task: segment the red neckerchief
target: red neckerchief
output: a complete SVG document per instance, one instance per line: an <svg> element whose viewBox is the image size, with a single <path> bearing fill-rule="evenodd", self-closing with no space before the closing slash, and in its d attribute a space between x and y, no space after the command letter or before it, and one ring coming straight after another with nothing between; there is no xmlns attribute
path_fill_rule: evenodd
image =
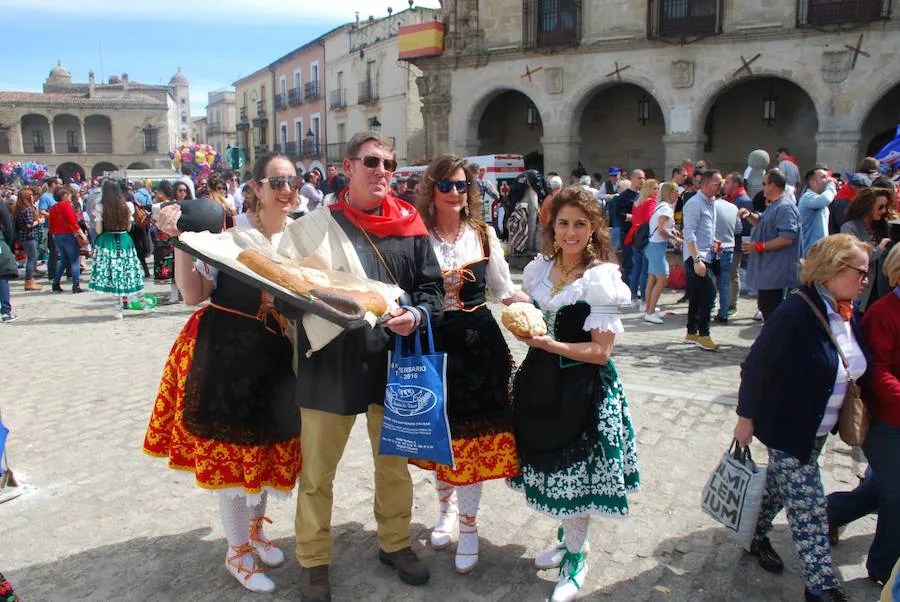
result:
<svg viewBox="0 0 900 602"><path fill-rule="evenodd" d="M364 212L349 205L345 199L350 189L344 189L339 194L339 202L329 207L332 211L343 213L348 220L356 226L366 232L382 238L390 236L404 237L408 236L427 235L428 231L415 207L405 201L395 198L389 193L382 203L380 215Z"/></svg>
<svg viewBox="0 0 900 602"><path fill-rule="evenodd" d="M747 195L746 190L742 185L738 189L731 194L726 196L726 200L734 204L736 198L742 195Z"/></svg>

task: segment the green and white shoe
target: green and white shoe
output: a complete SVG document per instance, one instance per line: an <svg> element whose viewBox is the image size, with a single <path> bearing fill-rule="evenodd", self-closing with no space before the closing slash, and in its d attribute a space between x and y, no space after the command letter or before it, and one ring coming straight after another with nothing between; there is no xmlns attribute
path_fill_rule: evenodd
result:
<svg viewBox="0 0 900 602"><path fill-rule="evenodd" d="M574 553L566 550L560 565L560 573L558 581L549 602L570 602L575 599L579 591L585 582L587 571L586 556L585 552Z"/></svg>

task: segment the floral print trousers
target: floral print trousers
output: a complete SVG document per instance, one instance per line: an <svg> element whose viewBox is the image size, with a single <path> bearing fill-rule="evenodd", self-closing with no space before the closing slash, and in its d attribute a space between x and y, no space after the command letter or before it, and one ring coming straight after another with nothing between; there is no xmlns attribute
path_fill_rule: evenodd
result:
<svg viewBox="0 0 900 602"><path fill-rule="evenodd" d="M781 509L785 507L795 549L804 566L804 580L807 588L811 593L819 595L825 590L834 588L839 585L834 571L828 534L827 506L817 460L824 446L827 436L816 438L808 463L803 464L794 456L773 448L768 448L769 458L766 486L754 539L757 543L765 538L772 529L772 522Z"/></svg>

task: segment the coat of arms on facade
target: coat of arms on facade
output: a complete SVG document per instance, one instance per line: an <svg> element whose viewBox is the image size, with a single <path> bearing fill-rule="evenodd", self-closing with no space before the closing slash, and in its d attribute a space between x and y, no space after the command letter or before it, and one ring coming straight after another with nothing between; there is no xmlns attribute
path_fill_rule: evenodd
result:
<svg viewBox="0 0 900 602"><path fill-rule="evenodd" d="M558 67L553 67L545 69L546 77L547 92L550 94L559 94L563 92L564 88L564 82L563 69Z"/></svg>
<svg viewBox="0 0 900 602"><path fill-rule="evenodd" d="M851 68L851 54L849 50L827 50L823 52L822 71L823 80L829 83L840 83L846 80L849 75Z"/></svg>
<svg viewBox="0 0 900 602"><path fill-rule="evenodd" d="M692 61L682 60L677 60L672 63L672 84L674 88L690 88L693 84L694 68L694 64Z"/></svg>

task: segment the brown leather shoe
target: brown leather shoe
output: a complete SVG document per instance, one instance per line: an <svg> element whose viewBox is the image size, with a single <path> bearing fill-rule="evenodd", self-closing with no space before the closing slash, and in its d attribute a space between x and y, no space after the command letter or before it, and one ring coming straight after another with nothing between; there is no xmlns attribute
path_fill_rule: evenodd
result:
<svg viewBox="0 0 900 602"><path fill-rule="evenodd" d="M322 565L310 568L301 567L301 572L300 589L302 602L331 602L330 590L329 565Z"/></svg>
<svg viewBox="0 0 900 602"><path fill-rule="evenodd" d="M406 584L416 586L425 584L429 581L430 575L429 571L425 563L420 560L412 550L410 546L395 552L388 553L383 550L379 549L379 559L382 563L392 567L396 570L400 579Z"/></svg>
<svg viewBox="0 0 900 602"><path fill-rule="evenodd" d="M33 279L29 279L24 281L24 290L29 291L42 291L42 285L38 284Z"/></svg>

